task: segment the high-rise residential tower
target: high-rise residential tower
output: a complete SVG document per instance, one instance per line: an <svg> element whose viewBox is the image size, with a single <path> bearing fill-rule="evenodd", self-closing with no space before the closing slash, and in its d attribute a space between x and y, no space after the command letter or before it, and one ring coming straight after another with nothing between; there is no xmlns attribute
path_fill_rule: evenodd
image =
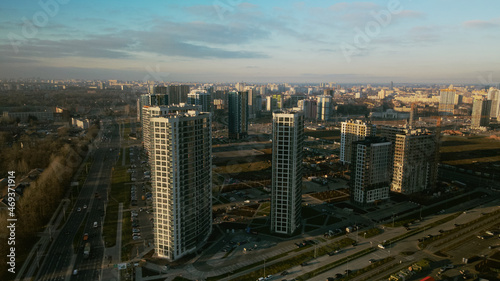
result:
<svg viewBox="0 0 500 281"><path fill-rule="evenodd" d="M436 135L423 129L406 129L395 136L395 144L393 164L393 173L391 187L391 191L406 194L410 194L422 191L426 189L431 189L435 186L437 178L437 163L438 145Z"/></svg>
<svg viewBox="0 0 500 281"><path fill-rule="evenodd" d="M354 203L362 205L372 204L389 198L389 194L391 174L391 149L392 143L383 138L375 137L367 137L363 140L357 141L352 143L352 155L350 184L351 190L351 199Z"/></svg>
<svg viewBox="0 0 500 281"><path fill-rule="evenodd" d="M492 106L493 101L491 100L481 99L477 99L473 101L472 115L471 118L471 128L475 129L484 128L488 126L490 122L490 113Z"/></svg>
<svg viewBox="0 0 500 281"><path fill-rule="evenodd" d="M232 139L240 139L245 138L248 134L248 125L249 121L248 104L247 100L248 98L248 92L230 92L228 95L228 137Z"/></svg>
<svg viewBox="0 0 500 281"><path fill-rule="evenodd" d="M290 235L301 225L302 181L302 172L304 129L304 119L302 111L286 110L288 111L277 111L273 113L273 132L272 155L272 181L271 204L271 232Z"/></svg>
<svg viewBox="0 0 500 281"><path fill-rule="evenodd" d="M155 224L154 233L154 248L158 257L168 259L173 261L198 250L205 244L211 232L212 226L212 202L211 198L212 177L211 170L212 166L211 153L211 114L190 110L186 112L177 112L171 107L167 115L150 119L150 125L152 137L151 155L152 159L151 163L153 194L154 220Z"/></svg>
<svg viewBox="0 0 500 281"><path fill-rule="evenodd" d="M170 85L167 87L167 91L169 98L169 104L172 105L176 104L185 103L187 102L187 95L189 94L190 90L190 89L189 85Z"/></svg>
<svg viewBox="0 0 500 281"><path fill-rule="evenodd" d="M204 112L211 112L212 110L212 104L211 97L210 93L205 90L194 90L189 93L187 97L187 104L193 105L197 105L201 107L201 111Z"/></svg>
<svg viewBox="0 0 500 281"><path fill-rule="evenodd" d="M444 114L452 115L456 113L458 106L458 104L462 102L461 101L462 96L458 94L456 90L454 89L442 89L440 92L440 96L439 107L438 109L439 113Z"/></svg>
<svg viewBox="0 0 500 281"><path fill-rule="evenodd" d="M360 120L350 120L341 123L341 139L340 156L340 160L343 164L347 164L351 163L352 143L359 140L362 140L366 137L371 136L375 136L376 132L376 126L369 122L365 122Z"/></svg>
<svg viewBox="0 0 500 281"><path fill-rule="evenodd" d="M488 100L491 100L491 104L490 117L495 118L498 120L500 119L500 90L495 88L490 88L488 92L488 97L487 95Z"/></svg>
<svg viewBox="0 0 500 281"><path fill-rule="evenodd" d="M330 119L332 111L332 96L328 95L329 96L324 95L322 96L318 96L317 99L317 120L326 121Z"/></svg>
<svg viewBox="0 0 500 281"><path fill-rule="evenodd" d="M155 93L151 94L145 94L140 96L137 102L137 105L138 121L141 122L143 117L142 114L142 110L143 106L167 106L169 103L169 99L167 94L163 93Z"/></svg>

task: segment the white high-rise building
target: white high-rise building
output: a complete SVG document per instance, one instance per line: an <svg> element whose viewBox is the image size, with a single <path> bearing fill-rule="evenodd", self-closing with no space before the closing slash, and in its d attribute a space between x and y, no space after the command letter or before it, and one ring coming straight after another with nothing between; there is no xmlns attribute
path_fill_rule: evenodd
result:
<svg viewBox="0 0 500 281"><path fill-rule="evenodd" d="M273 132L272 155L272 181L271 204L271 232L290 235L301 225L302 179L303 146L304 138L304 120L303 113L300 111L287 110L289 111L277 111L273 113Z"/></svg>
<svg viewBox="0 0 500 281"><path fill-rule="evenodd" d="M154 220L155 224L154 233L154 244L156 256L172 260L176 260L190 253L196 252L205 244L212 230L212 207L211 192L212 188L211 131L211 113L199 113L197 110L177 111L173 108L169 108L169 112L164 116L150 118L151 142L151 163L153 194Z"/></svg>
<svg viewBox="0 0 500 281"><path fill-rule="evenodd" d="M376 132L376 126L370 123L359 120L350 120L341 123L341 138L340 157L340 161L345 164L351 163L352 143L356 141L362 140L366 137L371 136L375 136Z"/></svg>
<svg viewBox="0 0 500 281"><path fill-rule="evenodd" d="M390 181L392 169L391 164L391 149L392 143L383 138L371 137L367 137L363 140L357 141L352 143L353 151L352 164L351 162L352 172L350 181L351 193L351 198L353 202L363 205L368 204L372 204L389 198Z"/></svg>

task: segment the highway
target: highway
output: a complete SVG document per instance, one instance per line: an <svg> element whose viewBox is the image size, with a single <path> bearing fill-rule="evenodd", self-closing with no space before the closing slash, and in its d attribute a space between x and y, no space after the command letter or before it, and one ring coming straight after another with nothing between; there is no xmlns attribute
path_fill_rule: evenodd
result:
<svg viewBox="0 0 500 281"><path fill-rule="evenodd" d="M98 137L101 141L93 155L93 161L86 180L82 187L73 209L69 216L67 221L60 231L56 232L52 245L44 257L42 265L35 279L40 280L99 280L104 251L102 235L102 227L107 199L107 190L110 183L111 171L114 163L118 157L119 139L118 124L104 121L102 136ZM85 222L81 239L77 238L78 244L73 249L73 242L82 224ZM91 246L89 257L84 257L83 250L85 242L89 242ZM88 241L83 241L83 233L89 233ZM94 222L97 222L97 227L94 227ZM73 273L76 268L76 274Z"/></svg>

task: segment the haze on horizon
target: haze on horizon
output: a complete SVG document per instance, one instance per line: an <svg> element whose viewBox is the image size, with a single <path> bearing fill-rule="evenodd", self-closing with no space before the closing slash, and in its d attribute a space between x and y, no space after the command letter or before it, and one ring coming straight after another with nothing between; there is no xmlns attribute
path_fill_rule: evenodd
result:
<svg viewBox="0 0 500 281"><path fill-rule="evenodd" d="M498 13L500 2L491 0L473 1L428 0L418 1L405 0L363 1L257 1L226 0L204 1L104 1L46 0L36 1L21 0L4 2L0 8L0 79L39 77L46 79L101 79L218 82L248 81L253 82L290 82L387 83L393 81L403 83L479 83L500 81L500 62L498 54L500 19Z"/></svg>

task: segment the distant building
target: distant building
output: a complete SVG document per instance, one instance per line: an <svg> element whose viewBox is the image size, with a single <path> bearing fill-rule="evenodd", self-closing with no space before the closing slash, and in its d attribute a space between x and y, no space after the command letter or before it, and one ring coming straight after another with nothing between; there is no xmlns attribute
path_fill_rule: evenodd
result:
<svg viewBox="0 0 500 281"><path fill-rule="evenodd" d="M89 128L89 125L90 123L88 119L86 119L72 118L72 126L74 126L81 129L85 130Z"/></svg>
<svg viewBox="0 0 500 281"><path fill-rule="evenodd" d="M351 191L351 199L354 203L362 205L372 204L389 198L390 183L392 170L391 163L391 149L392 143L383 138L375 137L367 137L363 140L352 142L352 155L350 183Z"/></svg>
<svg viewBox="0 0 500 281"><path fill-rule="evenodd" d="M169 97L169 105L181 104L182 103L187 103L187 97L190 91L190 89L189 85L171 85L167 86L167 93Z"/></svg>
<svg viewBox="0 0 500 281"><path fill-rule="evenodd" d="M375 136L376 132L376 126L369 122L365 122L360 120L350 120L341 123L341 138L340 157L340 161L345 164L351 163L352 143L356 141L362 140L366 137Z"/></svg>
<svg viewBox="0 0 500 281"><path fill-rule="evenodd" d="M316 119L317 115L317 101L314 99L306 99L302 100L299 100L298 102L298 106L304 114L305 119L310 119L308 120Z"/></svg>
<svg viewBox="0 0 500 281"><path fill-rule="evenodd" d="M491 105L490 116L492 118L497 118L498 121L500 118L500 90L496 88L490 88L488 92L488 94L487 99L491 101Z"/></svg>
<svg viewBox="0 0 500 281"><path fill-rule="evenodd" d="M455 114L458 108L458 103L459 105L462 101L462 96L458 94L456 90L454 89L442 89L440 92L439 110L438 108L439 113L451 115Z"/></svg>
<svg viewBox="0 0 500 281"><path fill-rule="evenodd" d="M277 111L273 113L273 132L272 155L272 176L271 209L271 232L290 235L301 225L302 182L302 167L303 153L304 131L304 118L302 112L290 110L288 111Z"/></svg>
<svg viewBox="0 0 500 281"><path fill-rule="evenodd" d="M490 113L492 106L492 100L480 99L476 99L473 103L471 122L471 128L475 129L484 128L488 126L490 122Z"/></svg>
<svg viewBox="0 0 500 281"><path fill-rule="evenodd" d="M15 120L18 119L22 122L26 122L31 118L35 119L39 121L54 121L54 112L50 111L46 112L10 112L4 111L3 113L3 117L6 118L10 118Z"/></svg>
<svg viewBox="0 0 500 281"><path fill-rule="evenodd" d="M137 117L139 122L142 122L142 110L143 106L165 106L169 105L169 97L162 89L166 89L165 87L157 86L159 87L155 87L155 91L159 91L158 93L148 94L144 94L140 96L137 102L138 110L138 115Z"/></svg>
<svg viewBox="0 0 500 281"><path fill-rule="evenodd" d="M156 255L160 258L165 258L172 261L177 260L186 255L199 251L206 243L211 233L212 227L212 197L211 122L211 113L201 113L196 110L182 110L178 112L173 107L169 107L167 115L150 118L151 132L151 142L155 145L150 148L153 195L154 221L154 246Z"/></svg>
<svg viewBox="0 0 500 281"><path fill-rule="evenodd" d="M317 99L317 120L325 121L329 120L332 114L332 96L318 96Z"/></svg>
<svg viewBox="0 0 500 281"><path fill-rule="evenodd" d="M194 90L189 93L187 99L188 99L187 104L200 106L201 113L202 112L211 112L212 110L212 106L211 95L205 90Z"/></svg>
<svg viewBox="0 0 500 281"><path fill-rule="evenodd" d="M395 135L395 144L393 166L393 172L391 188L392 191L404 194L410 194L423 191L427 189L431 189L435 186L437 178L437 142L435 134L429 132L423 129L405 129L400 133Z"/></svg>
<svg viewBox="0 0 500 281"><path fill-rule="evenodd" d="M248 92L230 92L228 95L228 137L232 139L240 139L245 138L248 134L249 115L248 110L248 101L247 103L248 96Z"/></svg>

